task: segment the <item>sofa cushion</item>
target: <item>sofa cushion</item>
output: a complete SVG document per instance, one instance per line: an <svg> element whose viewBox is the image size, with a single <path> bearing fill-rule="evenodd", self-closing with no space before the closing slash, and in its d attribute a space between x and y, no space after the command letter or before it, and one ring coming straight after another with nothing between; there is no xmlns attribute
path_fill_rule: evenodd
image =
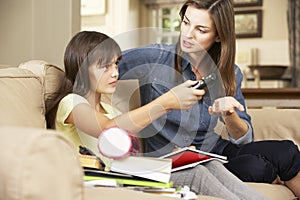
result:
<svg viewBox="0 0 300 200"><path fill-rule="evenodd" d="M248 182L247 184L262 194L269 199L274 200L291 200L296 199L295 195L285 186L280 184L276 184L258 183L250 183Z"/></svg>
<svg viewBox="0 0 300 200"><path fill-rule="evenodd" d="M0 153L1 160L0 171L0 199L13 200L19 199L42 200L83 200L83 174L78 155L71 143L60 134L55 131L42 129L30 128L18 128L2 127L0 130L0 145L3 150Z"/></svg>
<svg viewBox="0 0 300 200"><path fill-rule="evenodd" d="M25 126L45 128L46 127L45 114L45 110L43 90L41 79L37 76L31 72L27 70L16 68L7 68L3 69L0 69L0 107L1 111L0 118L0 126L6 126L10 125L15 126Z"/></svg>

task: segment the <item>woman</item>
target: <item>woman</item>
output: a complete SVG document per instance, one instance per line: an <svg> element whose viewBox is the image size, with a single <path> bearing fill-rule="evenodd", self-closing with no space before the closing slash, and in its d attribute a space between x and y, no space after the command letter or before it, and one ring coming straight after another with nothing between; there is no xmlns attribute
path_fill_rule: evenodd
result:
<svg viewBox="0 0 300 200"><path fill-rule="evenodd" d="M183 5L180 11L181 20L180 35L177 44L166 45L166 44L155 45L124 51L119 66L121 79L138 78L141 85L141 95L143 104L150 102L161 95L171 87L189 79L198 80L212 73L217 74L217 79L208 88L204 96L197 104L187 111L171 111L165 117L155 121L143 131L146 155L159 156L168 153L175 148L188 146L192 145L199 149L225 155L230 159L226 167L243 181L265 182L270 183L276 180L277 176L299 197L300 193L300 154L297 146L290 141L269 141L253 142L253 131L250 117L247 113L243 95L241 91L242 74L239 68L234 64L235 54L234 14L232 0L187 0ZM224 124L230 140L224 140L215 131L219 118ZM146 72L146 76L141 76L142 72ZM192 179L192 174L188 179Z"/></svg>
<svg viewBox="0 0 300 200"><path fill-rule="evenodd" d="M73 87L66 87L63 97L59 103L56 118L56 129L66 135L77 147L81 145L87 147L100 157L109 168L110 159L105 157L98 152L97 145L97 139L103 130L116 125L133 133L136 133L154 120L173 109L188 109L204 95L205 91L191 88L196 82L194 81L187 81L173 88L153 101L135 110L122 114L115 108L101 100L102 95L114 93L118 78L118 62L121 58L121 52L119 46L115 41L104 34L96 32L83 31L75 35L68 44L65 53L64 58L66 82L66 86L70 85ZM253 200L262 197L256 193L233 175L221 164L216 161L208 164L207 167L202 166L196 167L198 187L194 190L199 194L215 195L227 199L239 199L239 194L243 197L251 196ZM206 187L209 184L215 187ZM219 174L215 177L212 173ZM219 181L218 175L221 177ZM232 191L236 191L235 195ZM222 183L221 180L227 183Z"/></svg>

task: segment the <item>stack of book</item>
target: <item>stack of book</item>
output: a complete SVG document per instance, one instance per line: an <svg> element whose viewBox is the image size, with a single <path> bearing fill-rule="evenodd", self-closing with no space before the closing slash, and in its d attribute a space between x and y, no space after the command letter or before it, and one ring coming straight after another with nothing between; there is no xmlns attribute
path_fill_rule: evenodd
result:
<svg viewBox="0 0 300 200"><path fill-rule="evenodd" d="M172 188L172 182L170 182L171 170L172 163L171 159L167 159L147 157L140 157L130 156L123 159L113 160L112 162L110 171L105 171L98 169L88 168L84 168L84 172L85 174L84 179L88 185L90 180L97 184L108 182L109 184L113 183L106 180L111 180L115 181L116 186L142 186L146 187L167 188ZM98 181L100 180L104 180L106 181Z"/></svg>
<svg viewBox="0 0 300 200"><path fill-rule="evenodd" d="M208 162L212 160L218 160L222 162L227 162L227 157L205 152L187 147L170 153L159 158L129 156L122 159L112 160L110 171L105 171L103 166L101 167L91 167L91 164L84 168L84 178L86 186L125 187L136 190L147 192L163 194L170 196L194 195L194 193L181 188L180 190L173 188L173 184L170 180L171 174L173 172L190 168L205 162Z"/></svg>

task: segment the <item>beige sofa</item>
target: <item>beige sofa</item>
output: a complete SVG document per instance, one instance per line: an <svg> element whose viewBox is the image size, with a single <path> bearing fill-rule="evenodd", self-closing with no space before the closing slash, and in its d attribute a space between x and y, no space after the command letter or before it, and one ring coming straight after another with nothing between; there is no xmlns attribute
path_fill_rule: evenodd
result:
<svg viewBox="0 0 300 200"><path fill-rule="evenodd" d="M0 144L2 149L1 153L0 178L0 199L29 199L33 200L50 199L62 200L71 199L94 199L98 198L111 199L175 199L159 195L142 193L122 188L87 188L83 186L83 175L78 156L71 143L56 131L46 129L46 114L51 109L52 103L58 93L58 87L63 76L63 70L42 61L31 61L22 64L18 67L0 66L0 131L1 137ZM252 109L248 111L252 116L255 130L257 134L255 139L291 139L300 145L300 135L296 133L300 126L297 120L300 116L300 111L296 109L286 110L279 110L275 109L261 110ZM117 95L113 96L116 104L124 110L132 109L138 105L138 93L128 90L135 81L126 81L119 84L117 91ZM277 200L294 199L292 192L285 186L277 184L248 183L253 187L271 199ZM212 197L204 196L199 196L198 199L218 199ZM126 96L122 94L130 94Z"/></svg>

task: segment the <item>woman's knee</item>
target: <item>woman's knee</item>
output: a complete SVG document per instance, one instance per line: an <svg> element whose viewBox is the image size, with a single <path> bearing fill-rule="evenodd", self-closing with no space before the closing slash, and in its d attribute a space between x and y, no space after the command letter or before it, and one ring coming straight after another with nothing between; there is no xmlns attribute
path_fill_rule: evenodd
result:
<svg viewBox="0 0 300 200"><path fill-rule="evenodd" d="M231 172L243 181L248 182L258 182L271 183L276 179L277 175L276 169L274 167L270 162L261 156L257 155L244 154L231 159L230 159L228 163L224 164L225 167Z"/></svg>
<svg viewBox="0 0 300 200"><path fill-rule="evenodd" d="M291 179L295 176L297 175L300 170L300 154L298 146L293 142L288 140L286 140L282 142L282 148L284 151L278 154L278 167L279 165L278 173L282 181L287 181Z"/></svg>
<svg viewBox="0 0 300 200"><path fill-rule="evenodd" d="M298 147L293 141L289 140L282 140L284 141L279 141L276 146L277 151L276 153L277 155L275 156L279 159L282 159L282 161L286 161L287 156L292 157L297 156L299 154L299 150Z"/></svg>

